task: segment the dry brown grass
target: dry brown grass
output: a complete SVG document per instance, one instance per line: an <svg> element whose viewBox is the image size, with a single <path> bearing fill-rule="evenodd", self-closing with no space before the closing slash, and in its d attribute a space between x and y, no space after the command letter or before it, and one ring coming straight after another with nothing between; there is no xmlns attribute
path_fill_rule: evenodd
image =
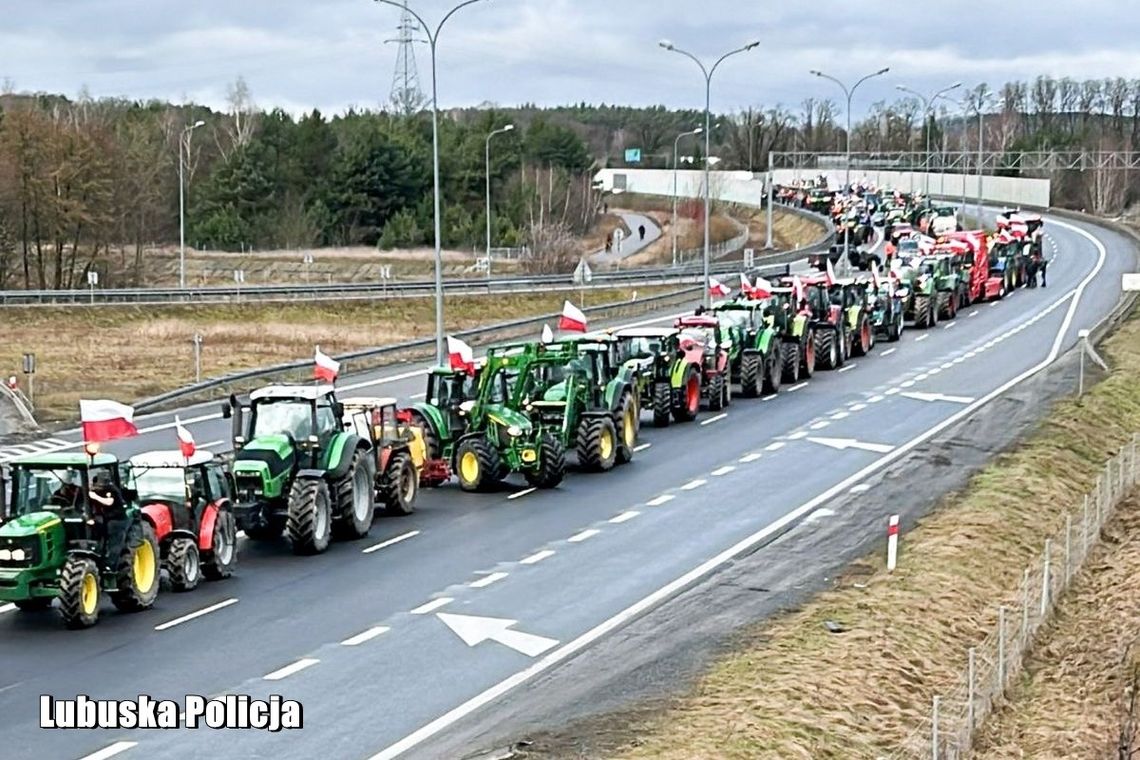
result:
<svg viewBox="0 0 1140 760"><path fill-rule="evenodd" d="M202 377L309 357L316 344L331 355L434 334L434 302L419 298L371 302L357 301L304 304L259 304L219 306L18 308L0 310L6 325L17 325L0 344L0 376L18 372L23 352L37 353L36 398L40 422L74 418L79 398L111 398L128 402L194 382L192 337L202 335ZM486 297L448 297L445 307L448 330L456 330L560 310L564 297L578 302L575 293L548 293ZM589 292L590 305L629 300L630 290L615 289ZM639 292L642 297L671 289L642 287Z"/></svg>
<svg viewBox="0 0 1140 760"><path fill-rule="evenodd" d="M1103 532L1103 542L1091 554L1086 565L1056 609L1054 621L1043 628L1023 674L1006 703L983 728L976 755L981 760L1058 757L1074 760L1101 760L1115 756L1129 686L1138 663L1137 640L1140 631L1140 594L1136 593L1135 579L1140 576L1140 497L1124 501Z"/></svg>
<svg viewBox="0 0 1140 760"><path fill-rule="evenodd" d="M821 594L804 608L748 632L739 650L723 658L680 705L647 725L630 729L638 739L617 755L628 760L647 758L748 758L871 758L890 753L927 718L933 694L948 692L958 681L968 647L980 642L996 625L996 608L1018 588L1021 570L1039 554L1043 540L1063 526L1063 516L1089 489L1104 463L1140 426L1140 322L1132 320L1105 344L1115 371L1080 402L1060 401L1037 431L1016 451L1000 457L972 479L965 493L951 498L905 537L904 560L895 574L887 575L877 554L856 565L834 590ZM842 635L828 634L822 624L828 619L842 621L850 630ZM1119 589L1134 594L1134 574ZM1058 757L1052 751L1023 757Z"/></svg>

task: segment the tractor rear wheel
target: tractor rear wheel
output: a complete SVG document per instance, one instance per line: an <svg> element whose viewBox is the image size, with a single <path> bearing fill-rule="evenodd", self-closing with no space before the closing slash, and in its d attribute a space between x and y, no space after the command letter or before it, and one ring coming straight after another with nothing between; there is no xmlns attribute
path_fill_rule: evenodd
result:
<svg viewBox="0 0 1140 760"><path fill-rule="evenodd" d="M196 542L188 538L176 538L172 541L168 554L166 563L172 589L176 592L190 591L197 587L201 579L201 564L199 552Z"/></svg>
<svg viewBox="0 0 1140 760"><path fill-rule="evenodd" d="M784 369L784 352L781 344L777 343L771 350L764 362L764 374L761 392L765 394L777 394L780 388Z"/></svg>
<svg viewBox="0 0 1140 760"><path fill-rule="evenodd" d="M699 413L701 394L701 375L697 365L689 364L685 370L680 388L677 403L673 408L674 419L679 422L693 421Z"/></svg>
<svg viewBox="0 0 1140 760"><path fill-rule="evenodd" d="M236 523L233 513L227 509L219 511L215 519L211 548L203 554L202 571L207 580L219 580L231 577L236 564L237 550Z"/></svg>
<svg viewBox="0 0 1140 760"><path fill-rule="evenodd" d="M915 296L914 301L914 317L915 327L919 329L923 329L931 326L931 319L933 308L929 296Z"/></svg>
<svg viewBox="0 0 1140 760"><path fill-rule="evenodd" d="M653 418L655 427L666 427L670 424L672 408L672 390L669 382L656 382L653 386Z"/></svg>
<svg viewBox="0 0 1140 760"><path fill-rule="evenodd" d="M374 517L375 503L374 498L375 492L374 477L367 459L369 452L358 450L353 453L349 470L336 486L336 515L333 522L332 530L337 538L350 540L364 537L369 533Z"/></svg>
<svg viewBox="0 0 1140 760"><path fill-rule="evenodd" d="M790 383L794 383L798 382L802 363L801 350L801 345L797 342L788 341L783 343L781 347L781 372L782 380Z"/></svg>
<svg viewBox="0 0 1140 760"><path fill-rule="evenodd" d="M395 517L413 514L418 490L418 478L411 458L407 453L401 452L393 455L389 460L381 489L386 513Z"/></svg>
<svg viewBox="0 0 1140 760"><path fill-rule="evenodd" d="M565 474L565 449L560 439L549 433L545 433L542 437L539 448L539 465L537 469L525 471L525 478L530 486L543 489L554 488L560 484Z"/></svg>
<svg viewBox="0 0 1140 760"><path fill-rule="evenodd" d="M741 362L740 379L742 397L751 398L759 396L765 382L764 375L764 356L757 353L742 355Z"/></svg>
<svg viewBox="0 0 1140 760"><path fill-rule="evenodd" d="M116 564L116 590L111 593L112 602L120 611L133 612L143 610L152 606L157 598L160 582L159 549L153 528L145 521L136 521L128 530Z"/></svg>
<svg viewBox="0 0 1140 760"><path fill-rule="evenodd" d="M101 593L98 568L92 559L76 555L68 557L60 575L59 587L60 613L67 628L74 629L89 628L98 622Z"/></svg>
<svg viewBox="0 0 1140 760"><path fill-rule="evenodd" d="M31 598L15 601L14 603L18 610L27 612L40 611L50 608L52 601L52 597L29 597Z"/></svg>
<svg viewBox="0 0 1140 760"><path fill-rule="evenodd" d="M497 451L482 437L472 437L462 441L455 451L455 470L462 490L471 492L489 490L495 486L501 466L501 461Z"/></svg>
<svg viewBox="0 0 1140 760"><path fill-rule="evenodd" d="M636 419L637 413L631 393L626 391L619 402L614 417L614 422L618 435L618 445L616 455L616 464L623 464L631 462L634 457L634 450L637 444L637 428Z"/></svg>
<svg viewBox="0 0 1140 760"><path fill-rule="evenodd" d="M291 487L288 500L286 529L294 554L303 555L319 554L327 550L331 539L333 516L332 501L328 485L323 479L296 479Z"/></svg>
<svg viewBox="0 0 1140 760"><path fill-rule="evenodd" d="M591 471L607 471L613 468L616 460L617 436L612 420L607 417L589 417L582 420L579 426L577 440L577 452L579 463L583 469Z"/></svg>
<svg viewBox="0 0 1140 760"><path fill-rule="evenodd" d="M721 374L714 374L710 380L708 386L707 404L710 411L719 411L724 408L724 387L726 380L725 376Z"/></svg>

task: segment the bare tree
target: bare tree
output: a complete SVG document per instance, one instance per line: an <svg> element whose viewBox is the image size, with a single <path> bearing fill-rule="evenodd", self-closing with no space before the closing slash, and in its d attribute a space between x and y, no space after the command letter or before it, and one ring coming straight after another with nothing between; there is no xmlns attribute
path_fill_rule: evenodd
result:
<svg viewBox="0 0 1140 760"><path fill-rule="evenodd" d="M233 151L249 144L256 130L257 116L257 108L253 100L251 92L244 78L240 76L227 90L227 99L229 120L225 122L224 130L226 139L225 145L215 132L215 139L219 152L227 163Z"/></svg>

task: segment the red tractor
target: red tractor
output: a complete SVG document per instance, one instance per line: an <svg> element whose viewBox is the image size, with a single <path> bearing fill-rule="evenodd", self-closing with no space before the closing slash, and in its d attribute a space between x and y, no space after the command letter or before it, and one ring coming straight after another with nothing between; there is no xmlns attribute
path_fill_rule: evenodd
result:
<svg viewBox="0 0 1140 760"><path fill-rule="evenodd" d="M674 325L680 332L679 347L687 362L697 364L702 368L701 390L709 411L719 411L731 403L730 359L731 339L729 332L716 317L706 314L678 317Z"/></svg>
<svg viewBox="0 0 1140 760"><path fill-rule="evenodd" d="M1004 273L997 271L991 271L988 238L984 230L948 233L943 238L948 246L954 246L954 251L961 261L960 269L964 276L959 279L960 288L959 301L962 306L1003 298L1006 290ZM935 252L941 252L937 246Z"/></svg>
<svg viewBox="0 0 1140 760"><path fill-rule="evenodd" d="M186 459L180 451L157 451L137 455L130 460L130 470L133 487L138 493L144 519L153 527L160 549L160 555L174 591L187 591L196 587L203 578L218 580L230 577L234 571L237 553L236 522L232 509L232 480L221 461L210 452L199 450Z"/></svg>

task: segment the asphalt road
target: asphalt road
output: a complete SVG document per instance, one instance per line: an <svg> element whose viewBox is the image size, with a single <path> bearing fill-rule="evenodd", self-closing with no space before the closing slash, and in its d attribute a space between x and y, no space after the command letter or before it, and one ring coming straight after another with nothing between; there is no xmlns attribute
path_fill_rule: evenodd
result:
<svg viewBox="0 0 1140 760"><path fill-rule="evenodd" d="M726 416L703 414L699 424L642 430L643 446L635 462L604 475L574 474L555 492L526 492L520 483L495 495L468 495L453 487L423 493L413 517L378 520L368 540L338 544L319 558L295 558L283 547L243 545L238 576L183 595L163 594L152 611L136 615L107 614L96 628L85 632L63 631L55 615L0 612L0 729L6 758L110 756L160 758L193 756L307 758L320 754L335 758L452 757L441 748L450 730L478 723L494 702L815 511L1057 357L1116 304L1122 274L1135 266L1131 244L1115 233L1048 217L1049 246L1056 245L1048 289L1021 290L1003 301L971 308L931 331L907 331L899 344L879 343L872 356L853 360L844 371L823 373L768 400L735 399ZM72 697L81 693L94 697L277 694L303 702L305 729L271 734L253 731L45 731L37 728L38 695ZM419 368L346 382L340 393L388 394L408 399L423 389ZM143 420L143 436L109 447L121 455L175 444L168 414ZM228 424L209 405L180 412L201 444L228 439ZM158 626L232 599L238 601L159 631Z"/></svg>
<svg viewBox="0 0 1140 760"><path fill-rule="evenodd" d="M652 218L642 214L627 212L618 212L631 234L623 239L621 249L607 252L603 249L590 257L595 263L607 263L622 260L639 252L661 237L662 231ZM638 235L639 226L644 226L646 231L645 238L641 240Z"/></svg>

